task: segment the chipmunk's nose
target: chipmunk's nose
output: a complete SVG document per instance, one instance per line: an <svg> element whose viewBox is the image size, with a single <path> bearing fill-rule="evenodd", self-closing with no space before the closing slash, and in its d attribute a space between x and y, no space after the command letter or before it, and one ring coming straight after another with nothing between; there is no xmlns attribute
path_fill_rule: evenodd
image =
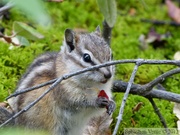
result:
<svg viewBox="0 0 180 135"><path fill-rule="evenodd" d="M104 77L107 79L111 78L112 74L109 72L107 73L106 74L105 72Z"/></svg>

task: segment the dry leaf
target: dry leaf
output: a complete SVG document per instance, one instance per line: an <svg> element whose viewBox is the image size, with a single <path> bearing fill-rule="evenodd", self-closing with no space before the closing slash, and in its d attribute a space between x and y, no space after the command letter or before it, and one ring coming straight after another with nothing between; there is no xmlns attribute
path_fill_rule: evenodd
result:
<svg viewBox="0 0 180 135"><path fill-rule="evenodd" d="M131 118L131 122L135 128L136 123L132 117Z"/></svg>
<svg viewBox="0 0 180 135"><path fill-rule="evenodd" d="M148 33L147 35L140 35L139 39L140 43L140 48L143 50L147 49L149 43L153 44L152 45L155 49L159 47L163 47L166 41L165 39L171 36L170 32L168 32L164 34L160 34L156 32L154 28L151 28Z"/></svg>
<svg viewBox="0 0 180 135"><path fill-rule="evenodd" d="M139 110L143 104L143 102L139 102L133 109L133 113L139 111Z"/></svg>
<svg viewBox="0 0 180 135"><path fill-rule="evenodd" d="M175 22L180 23L180 9L170 0L166 0L166 4L168 9L168 13L169 15Z"/></svg>
<svg viewBox="0 0 180 135"><path fill-rule="evenodd" d="M129 15L134 16L136 15L136 9L135 8L131 8L129 11Z"/></svg>
<svg viewBox="0 0 180 135"><path fill-rule="evenodd" d="M86 129L83 134L84 135L111 135L111 132L110 125L112 121L111 115L110 117L106 112L101 116L92 118L87 127L86 128Z"/></svg>

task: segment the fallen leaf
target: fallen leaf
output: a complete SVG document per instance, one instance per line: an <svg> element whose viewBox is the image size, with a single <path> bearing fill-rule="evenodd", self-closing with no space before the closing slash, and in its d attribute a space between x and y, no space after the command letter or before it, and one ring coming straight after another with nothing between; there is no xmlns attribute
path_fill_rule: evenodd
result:
<svg viewBox="0 0 180 135"><path fill-rule="evenodd" d="M136 9L135 8L131 8L129 11L129 15L134 16L135 16L136 12Z"/></svg>
<svg viewBox="0 0 180 135"><path fill-rule="evenodd" d="M132 117L131 118L131 122L134 127L135 127L136 123Z"/></svg>
<svg viewBox="0 0 180 135"><path fill-rule="evenodd" d="M133 109L133 113L139 111L139 110L143 104L143 102L140 102L137 104L136 105Z"/></svg>
<svg viewBox="0 0 180 135"><path fill-rule="evenodd" d="M12 44L16 46L26 46L30 45L29 41L25 38L22 36L16 36L12 38Z"/></svg>
<svg viewBox="0 0 180 135"><path fill-rule="evenodd" d="M11 36L6 36L4 34L2 38L5 39L3 40L10 44L14 46L23 46L21 45L28 46L29 45L29 41L25 38L24 37L15 35Z"/></svg>
<svg viewBox="0 0 180 135"><path fill-rule="evenodd" d="M170 0L166 0L166 4L168 9L168 13L169 15L175 22L180 23L180 9Z"/></svg>
<svg viewBox="0 0 180 135"><path fill-rule="evenodd" d="M157 49L155 48L163 47L166 42L166 39L171 36L170 32L166 32L165 34L160 34L156 32L154 28L151 28L147 35L140 35L139 40L140 44L140 48L143 50L147 49L149 44L152 44L153 48Z"/></svg>

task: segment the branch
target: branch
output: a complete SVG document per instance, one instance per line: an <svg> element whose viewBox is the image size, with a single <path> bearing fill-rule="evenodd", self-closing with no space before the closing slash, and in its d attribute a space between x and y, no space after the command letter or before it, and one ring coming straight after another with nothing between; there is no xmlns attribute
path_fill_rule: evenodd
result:
<svg viewBox="0 0 180 135"><path fill-rule="evenodd" d="M144 86L146 88L143 90L141 90L138 92L146 94L150 91L151 91L153 87L159 83L160 83L166 79L164 78L166 78L175 74L176 74L180 73L180 68L176 68L176 69L171 70L161 75L152 81L148 83Z"/></svg>
<svg viewBox="0 0 180 135"><path fill-rule="evenodd" d="M116 135L120 124L121 123L124 110L126 102L127 99L132 85L133 84L136 73L140 64L141 63L136 63L136 64L133 71L129 81L128 84L127 88L122 101L119 112L118 119L117 117L118 120L115 127L113 134L114 135Z"/></svg>
<svg viewBox="0 0 180 135"><path fill-rule="evenodd" d="M180 26L180 23L179 23L172 21L167 21L155 20L145 19L141 19L142 22L153 23L151 24L160 25L167 25L176 26L176 27Z"/></svg>
<svg viewBox="0 0 180 135"><path fill-rule="evenodd" d="M156 98L170 101L180 103L180 94L176 94L171 92L169 92L162 90L152 89L151 91L147 93L146 97L149 98ZM128 83L126 82L122 82L124 81L116 80L118 81L114 81L113 88L113 92L120 92L124 93L126 90ZM139 91L144 89L143 85L135 84L133 84L131 88L130 93L131 94L142 96L145 96L141 93L139 93Z"/></svg>
<svg viewBox="0 0 180 135"><path fill-rule="evenodd" d="M49 85L55 82L57 79L54 79L47 82L43 83L42 83L38 85L28 88L22 90L16 91L5 99L7 100L12 97L15 97L21 94L25 94L24 93L32 91L45 86L48 85Z"/></svg>
<svg viewBox="0 0 180 135"><path fill-rule="evenodd" d="M161 113L159 109L156 105L153 99L152 98L148 98L148 99L152 105L155 112L158 116L160 120L166 131L167 135L170 135L170 132L168 128L164 118Z"/></svg>
<svg viewBox="0 0 180 135"><path fill-rule="evenodd" d="M158 107L156 105L153 99L152 98L148 98L148 99L152 105L156 114L157 114L162 124L163 124L164 128L168 128L166 123L165 120L160 112Z"/></svg>
<svg viewBox="0 0 180 135"><path fill-rule="evenodd" d="M140 65L145 64L169 64L173 65L180 66L180 61L174 60L152 60L136 59L127 59L125 60L118 60L105 63L99 65L93 66L87 69L87 71L89 70L93 70L103 67L113 65L119 64L132 63L139 63ZM30 87L32 88L27 88L14 93L6 98L6 100L12 97L14 97L20 94L21 94L34 90L47 85L54 83L57 79L58 78L51 80L47 82L40 84L36 86Z"/></svg>

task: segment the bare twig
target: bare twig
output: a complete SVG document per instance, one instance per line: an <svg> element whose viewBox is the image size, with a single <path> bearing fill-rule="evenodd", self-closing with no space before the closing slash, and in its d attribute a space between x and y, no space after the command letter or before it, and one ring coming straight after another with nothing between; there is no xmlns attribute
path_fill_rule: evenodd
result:
<svg viewBox="0 0 180 135"><path fill-rule="evenodd" d="M170 101L180 103L180 94L177 94L170 92L162 90L152 89L151 91L147 93L146 97L149 98L156 98ZM113 88L113 92L123 92L123 94L126 90L128 84L129 83L125 82L118 80L119 81L114 81ZM133 84L130 91L130 94L138 95L143 96L142 93L140 93L138 92L144 88L142 85L137 84Z"/></svg>
<svg viewBox="0 0 180 135"><path fill-rule="evenodd" d="M47 82L43 83L42 83L38 85L28 88L22 90L16 91L12 94L5 99L7 100L12 97L15 97L21 94L32 91L33 90L43 87L47 85L49 85L55 82L57 79L54 79Z"/></svg>
<svg viewBox="0 0 180 135"><path fill-rule="evenodd" d="M175 27L180 26L180 23L177 23L173 21L169 21L155 20L145 19L141 19L142 22L153 23L151 24L160 25L166 25L177 26Z"/></svg>
<svg viewBox="0 0 180 135"><path fill-rule="evenodd" d="M100 65L93 66L92 65L91 70L103 67L117 64L132 63L140 62L142 64L170 64L179 66L180 65L180 61L170 60L152 60L136 59L128 59L126 60L120 60L108 62ZM54 79L52 80L51 80L47 82L40 84L36 86L30 87L32 88L28 88L21 90L20 90L7 97L6 100L12 97L14 97L20 94L21 94L34 90L47 85L51 84L57 80L58 79ZM116 88L117 90L117 87Z"/></svg>
<svg viewBox="0 0 180 135"><path fill-rule="evenodd" d="M166 78L175 74L176 74L180 73L180 68L176 68L176 69L171 70L161 75L152 81L142 87L146 87L144 89L139 91L139 92L143 94L143 92L145 96L149 91L151 91L153 87L159 83L160 83L166 79L164 78Z"/></svg>
<svg viewBox="0 0 180 135"><path fill-rule="evenodd" d="M129 81L128 84L127 88L122 101L119 112L118 119L117 117L118 120L115 127L113 134L114 135L116 135L120 124L121 123L124 110L126 102L127 99L132 85L134 81L135 76L139 66L140 64L142 64L137 62L132 73Z"/></svg>
<svg viewBox="0 0 180 135"><path fill-rule="evenodd" d="M160 120L166 131L167 135L170 135L170 132L168 128L164 118L161 113L159 109L156 105L153 99L152 98L148 98L148 99L152 105L155 112L158 116Z"/></svg>

